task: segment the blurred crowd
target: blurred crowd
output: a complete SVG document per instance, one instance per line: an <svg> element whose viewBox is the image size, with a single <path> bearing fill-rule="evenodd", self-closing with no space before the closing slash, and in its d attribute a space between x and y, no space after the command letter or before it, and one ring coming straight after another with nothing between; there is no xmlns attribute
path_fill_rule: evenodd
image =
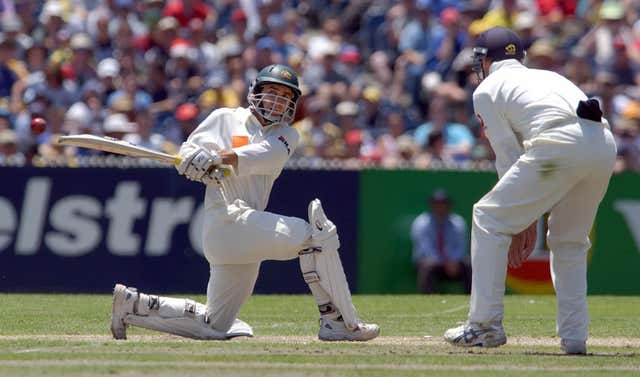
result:
<svg viewBox="0 0 640 377"><path fill-rule="evenodd" d="M640 1L560 0L201 0L0 0L1 23L0 44L0 160L18 156L26 160L88 155L96 152L63 148L53 142L58 134L90 133L120 138L155 149L174 153L197 124L218 107L246 106L246 91L259 69L271 63L284 63L298 71L304 96L299 103L295 126L302 137L296 156L301 159L346 161L384 167L430 167L491 162L493 155L474 115L470 96L478 82L471 70L471 48L477 35L493 25L513 28L527 44L527 66L553 70L568 77L589 95L598 98L617 138L619 150L619 170L640 170ZM37 116L47 120L46 132L34 135L29 124Z"/></svg>

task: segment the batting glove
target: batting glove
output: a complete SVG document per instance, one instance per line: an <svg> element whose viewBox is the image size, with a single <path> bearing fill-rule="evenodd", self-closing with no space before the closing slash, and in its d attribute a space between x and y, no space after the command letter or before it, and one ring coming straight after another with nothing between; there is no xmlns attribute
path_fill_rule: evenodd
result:
<svg viewBox="0 0 640 377"><path fill-rule="evenodd" d="M207 184L215 182L220 179L215 179L214 169L223 162L221 158L216 152L206 150L202 147L197 147L190 151L184 156L182 162L175 167L181 175L185 175L188 179Z"/></svg>

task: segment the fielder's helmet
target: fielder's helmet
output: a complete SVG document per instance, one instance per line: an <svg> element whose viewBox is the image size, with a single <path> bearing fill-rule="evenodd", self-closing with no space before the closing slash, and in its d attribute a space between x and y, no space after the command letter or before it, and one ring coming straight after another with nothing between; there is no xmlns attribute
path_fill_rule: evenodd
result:
<svg viewBox="0 0 640 377"><path fill-rule="evenodd" d="M293 69L287 66L279 64L273 64L264 68L260 71L252 84L247 98L251 109L259 113L263 118L272 123L289 123L294 119L297 101L301 95L297 75ZM293 90L294 94L292 99L272 94L261 93L262 86L266 84L277 84L285 86ZM283 100L286 105L286 110L280 114L274 113L273 103Z"/></svg>
<svg viewBox="0 0 640 377"><path fill-rule="evenodd" d="M478 36L475 47L473 49L473 70L479 74L482 70L482 62L485 57L494 62L509 59L515 59L521 62L525 56L522 42L516 33L507 28L501 27L494 27L485 31Z"/></svg>

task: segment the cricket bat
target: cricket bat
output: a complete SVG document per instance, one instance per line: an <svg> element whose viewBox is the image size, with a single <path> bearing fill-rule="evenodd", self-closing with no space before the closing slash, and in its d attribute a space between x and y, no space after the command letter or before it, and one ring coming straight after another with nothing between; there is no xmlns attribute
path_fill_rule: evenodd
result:
<svg viewBox="0 0 640 377"><path fill-rule="evenodd" d="M175 165L179 165L182 160L181 156L168 154L139 146L123 140L107 137L85 134L80 135L62 136L58 137L57 143L61 145L81 147L91 149L104 151L127 156L152 159L166 164ZM219 168L226 176L230 174L229 168Z"/></svg>

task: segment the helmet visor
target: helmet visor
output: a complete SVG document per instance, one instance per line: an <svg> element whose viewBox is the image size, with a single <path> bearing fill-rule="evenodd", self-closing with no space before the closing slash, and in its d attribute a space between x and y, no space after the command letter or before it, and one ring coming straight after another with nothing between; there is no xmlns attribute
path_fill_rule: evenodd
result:
<svg viewBox="0 0 640 377"><path fill-rule="evenodd" d="M251 107L255 110L265 119L273 123L289 123L293 121L296 109L296 101L293 100L285 96L271 93L259 93L255 94L250 94L248 99Z"/></svg>
<svg viewBox="0 0 640 377"><path fill-rule="evenodd" d="M473 49L473 53L472 70L475 72L482 72L482 66L483 58L487 57L487 52L488 52L487 48L481 47L476 47L474 48Z"/></svg>

